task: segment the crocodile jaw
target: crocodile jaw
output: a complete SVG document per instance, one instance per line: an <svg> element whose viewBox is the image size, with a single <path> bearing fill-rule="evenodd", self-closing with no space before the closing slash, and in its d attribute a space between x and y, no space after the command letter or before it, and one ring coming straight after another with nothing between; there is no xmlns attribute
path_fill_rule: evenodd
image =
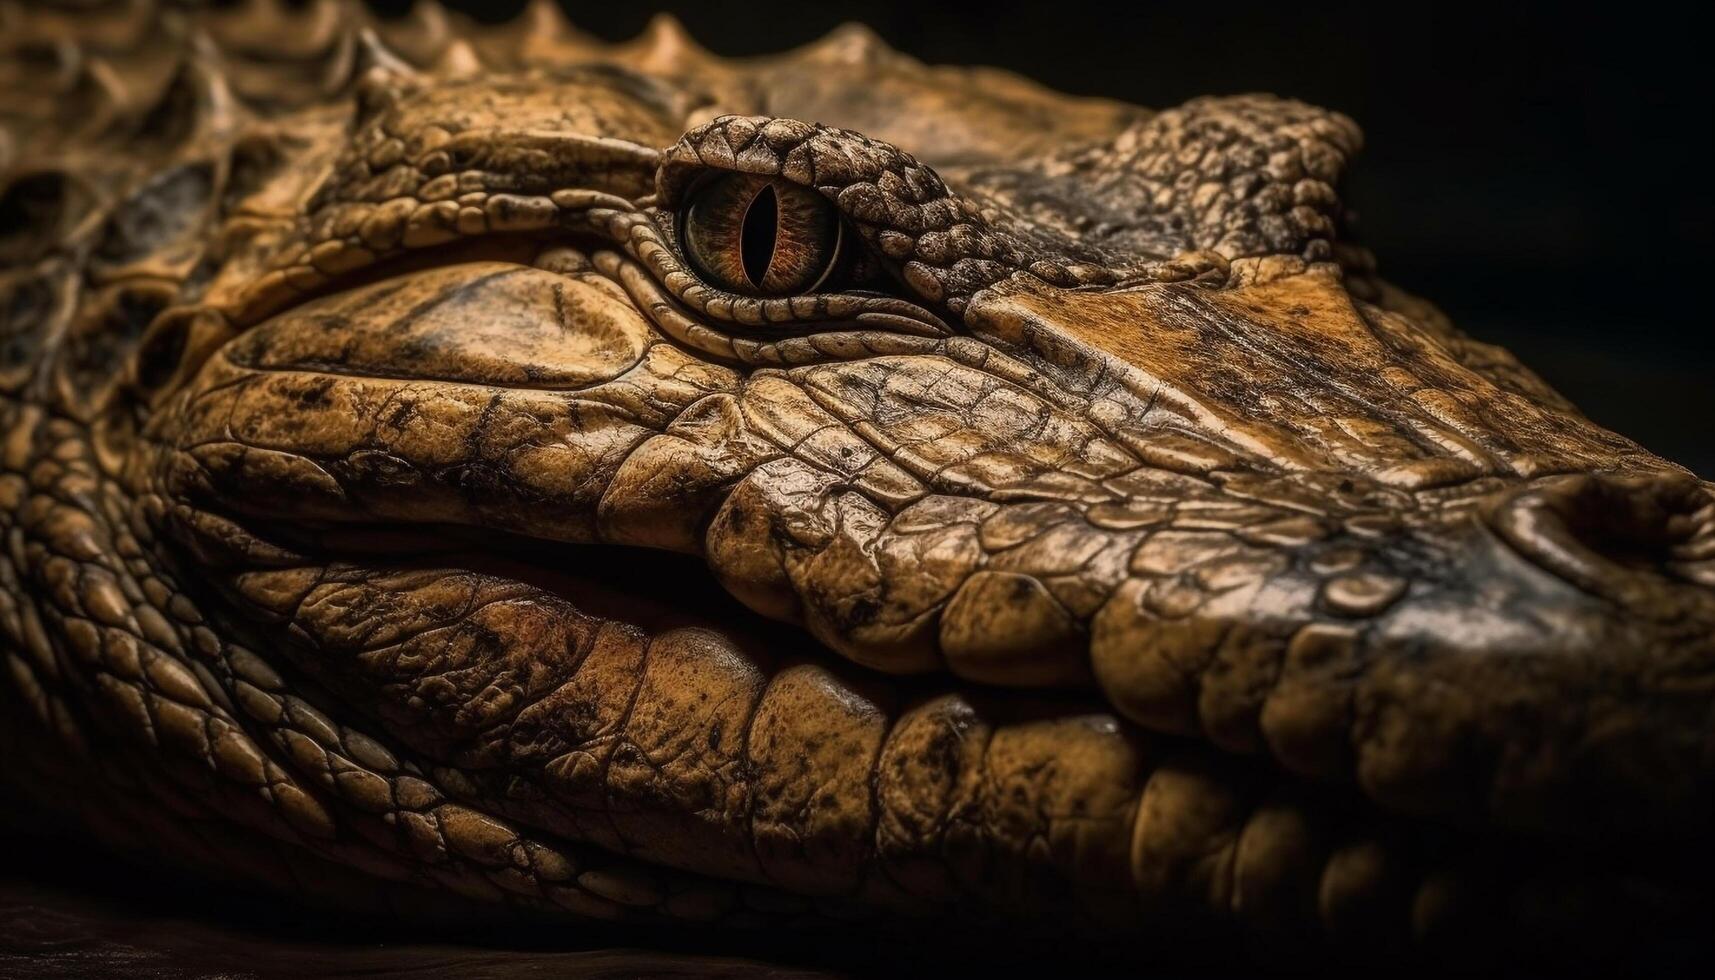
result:
<svg viewBox="0 0 1715 980"><path fill-rule="evenodd" d="M974 335L936 351L743 373L682 353L602 274L488 262L435 268L309 303L253 328L207 364L177 410L168 489L198 507L274 521L474 526L547 541L663 548L701 555L726 591L762 615L803 625L827 649L883 674L945 674L984 684L1090 692L1091 706L1160 732L1196 737L1316 779L1353 783L1391 810L1551 834L1697 833L1709 807L1706 725L1715 601L1706 585L1711 505L1704 487L1581 420L1557 418L1436 352L1383 311L1354 303L1329 268L1294 266L1263 281L1070 293L1028 284L979 292L965 313ZM321 573L300 569L239 575L235 588L273 616L296 614ZM1613 460L1633 462L1635 476L1569 476ZM318 646L333 626L299 624ZM1673 773L1635 785L1635 772Z"/></svg>
<svg viewBox="0 0 1715 980"><path fill-rule="evenodd" d="M1353 331L1306 331L1304 343L1347 344L1329 363L1349 363L1401 339L1383 313L1355 305L1326 270L1302 270L1253 288L1151 287L1107 293L995 288L971 300L965 337L936 352L747 372L686 354L606 276L553 261L467 261L410 272L278 312L217 352L162 414L161 486L178 502L173 534L220 577L235 634L263 643L418 755L459 774L458 793L490 816L674 870L918 915L967 901L1053 922L1135 929L1137 901L1191 915L1307 923L1349 939L1371 928L1436 936L1473 907L1441 896L1485 844L1426 850L1438 824L1516 833L1491 898L1530 891L1554 841L1627 840L1645 852L1707 825L1710 600L1697 555L1708 546L1708 490L1663 465L1616 475L1560 474L1545 454L1481 454L1537 435L1521 404L1510 428L1423 409L1423 385L1371 371L1300 385L1304 400L1392 396L1399 437L1340 444L1251 396L1268 378L1221 389L1140 340L1239 311L1278 342L1281 296ZM692 567L637 565L614 550L692 554L732 598L809 636L751 621L692 581ZM1194 868L1211 847L1228 854L1244 897L1200 883ZM1568 887L1605 894L1614 870L1560 856ZM483 532L527 543L525 564L498 559ZM1225 361L1234 372L1310 356L1283 343L1263 362ZM634 884L636 901L666 901L653 871ZM1481 379L1432 360L1438 381ZM1613 438L1593 429L1582 452L1601 453Z"/></svg>

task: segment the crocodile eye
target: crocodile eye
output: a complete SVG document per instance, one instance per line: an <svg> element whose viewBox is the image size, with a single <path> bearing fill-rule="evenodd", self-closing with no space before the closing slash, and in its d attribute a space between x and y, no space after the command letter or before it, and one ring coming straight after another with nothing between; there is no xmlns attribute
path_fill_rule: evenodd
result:
<svg viewBox="0 0 1715 980"><path fill-rule="evenodd" d="M782 296L811 292L823 283L838 260L843 226L834 208L823 197L792 182L766 176L734 173L715 178L697 190L682 214L682 239L684 250L697 271L713 284L730 291L754 295Z"/></svg>

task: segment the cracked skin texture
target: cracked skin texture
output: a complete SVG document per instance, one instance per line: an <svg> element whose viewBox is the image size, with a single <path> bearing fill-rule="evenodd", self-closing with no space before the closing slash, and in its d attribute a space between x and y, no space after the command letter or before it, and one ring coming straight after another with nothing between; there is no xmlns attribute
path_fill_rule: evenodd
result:
<svg viewBox="0 0 1715 980"><path fill-rule="evenodd" d="M539 6L505 27L465 25L428 6L396 23L321 4L188 14L129 7L79 16L7 9L0 350L0 634L5 778L115 847L317 900L399 914L602 920L695 930L875 928L930 935L1000 923L1016 935L1075 933L1143 958L1131 940L1210 935L1398 957L1486 941L1599 949L1708 899L1706 832L1715 813L1715 502L1710 485L1590 421L1518 363L1382 280L1345 231L1338 182L1361 137L1344 116L1268 95L1207 98L1160 111L1059 95L995 70L925 67L854 28L788 54L737 62L708 55L666 20L624 45L595 42ZM838 215L849 267L807 294L763 297L709 281L686 256L677 226L701 187L728 172L806 187Z"/></svg>

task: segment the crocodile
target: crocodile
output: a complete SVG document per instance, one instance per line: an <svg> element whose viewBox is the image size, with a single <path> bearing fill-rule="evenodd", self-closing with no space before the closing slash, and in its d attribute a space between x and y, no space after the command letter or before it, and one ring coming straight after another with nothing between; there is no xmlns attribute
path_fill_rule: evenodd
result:
<svg viewBox="0 0 1715 980"><path fill-rule="evenodd" d="M1352 231L1339 187L1362 137L1344 115L1271 95L1207 97L1162 110L1059 94L999 69L926 66L856 26L783 54L731 60L703 50L670 18L618 44L583 34L542 2L508 24L478 25L424 2L396 20L341 2L200 9L130 3L0 9L9 54L0 91L0 651L0 772L16 794L119 853L316 902L419 921L527 921L693 935L886 935L1007 947L1071 936L1139 965L1176 950L1273 949L1401 963L1450 950L1626 951L1648 930L1708 919L1715 764L1715 486L1591 421L1507 352L1462 333L1434 306L1386 282Z"/></svg>

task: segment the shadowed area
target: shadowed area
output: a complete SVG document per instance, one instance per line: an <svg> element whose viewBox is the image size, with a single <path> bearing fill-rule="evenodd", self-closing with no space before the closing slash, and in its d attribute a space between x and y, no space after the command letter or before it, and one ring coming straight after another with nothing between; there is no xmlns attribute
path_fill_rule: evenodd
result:
<svg viewBox="0 0 1715 980"><path fill-rule="evenodd" d="M472 929L449 925L436 934L326 914L288 902L132 866L38 828L13 830L0 841L0 975L41 980L263 980L360 976L384 980L453 976L478 980L668 978L754 978L758 980L831 980L856 974L823 966L790 965L778 955L772 960L611 946L599 938L571 943L513 928Z"/></svg>

